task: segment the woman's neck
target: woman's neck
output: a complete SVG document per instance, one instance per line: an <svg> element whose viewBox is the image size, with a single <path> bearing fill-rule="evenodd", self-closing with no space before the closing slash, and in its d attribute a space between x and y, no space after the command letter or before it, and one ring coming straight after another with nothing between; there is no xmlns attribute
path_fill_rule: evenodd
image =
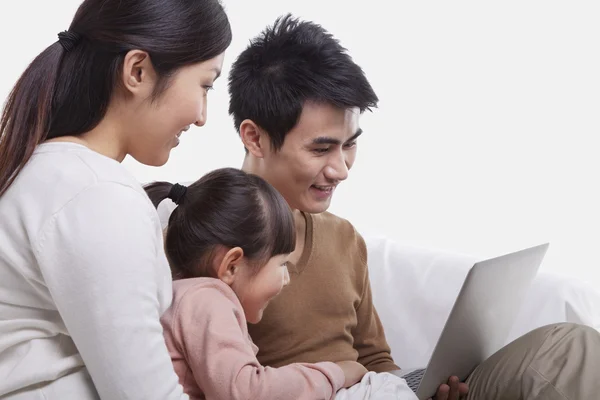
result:
<svg viewBox="0 0 600 400"><path fill-rule="evenodd" d="M91 150L117 161L121 163L127 154L123 142L122 130L119 124L108 113L95 128L78 136L64 136L51 139L46 142L68 142L80 144L87 147Z"/></svg>

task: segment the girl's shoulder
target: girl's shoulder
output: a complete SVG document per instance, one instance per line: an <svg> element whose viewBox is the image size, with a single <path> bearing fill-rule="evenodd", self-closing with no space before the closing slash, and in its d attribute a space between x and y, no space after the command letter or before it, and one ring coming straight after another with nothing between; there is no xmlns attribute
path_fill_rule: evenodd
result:
<svg viewBox="0 0 600 400"><path fill-rule="evenodd" d="M195 304L203 304L210 305L210 308L223 307L238 309L242 308L238 298L234 291L226 284L219 279L206 277L200 277L196 278L191 278L175 280L173 283L173 305L176 306L184 302L192 302Z"/></svg>
<svg viewBox="0 0 600 400"><path fill-rule="evenodd" d="M163 323L179 325L192 325L201 331L203 324L207 327L217 321L221 323L225 321L232 326L237 325L246 331L246 320L242 305L233 290L227 285L218 279L212 278L191 278L173 281L173 301L170 308L163 317Z"/></svg>

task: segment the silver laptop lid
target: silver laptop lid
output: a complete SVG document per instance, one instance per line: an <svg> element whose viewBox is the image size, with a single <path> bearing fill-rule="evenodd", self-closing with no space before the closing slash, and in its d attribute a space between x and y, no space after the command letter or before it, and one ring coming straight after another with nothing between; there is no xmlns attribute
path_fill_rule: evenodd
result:
<svg viewBox="0 0 600 400"><path fill-rule="evenodd" d="M434 350L416 395L421 399L428 398L434 395L438 387L451 376L457 376L463 381L481 363L504 346L522 303L547 251L549 243L475 263L469 272L465 280Z"/></svg>

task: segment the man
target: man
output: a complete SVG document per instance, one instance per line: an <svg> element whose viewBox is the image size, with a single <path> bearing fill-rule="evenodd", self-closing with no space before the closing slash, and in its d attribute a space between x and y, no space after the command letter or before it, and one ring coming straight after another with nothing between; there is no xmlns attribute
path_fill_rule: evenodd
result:
<svg viewBox="0 0 600 400"><path fill-rule="evenodd" d="M289 15L279 19L252 42L234 63L229 78L230 112L246 150L243 170L263 177L281 192L294 212L297 226L297 245L289 264L291 283L267 308L260 324L249 327L251 336L260 350L258 356L260 363L277 367L295 362L356 360L372 371L381 372L398 370L391 357L382 326L372 302L365 242L349 222L327 212L335 187L347 178L356 156L357 139L363 133L359 126L360 114L377 106L378 99L360 67L354 63L343 47L320 26L310 22L302 22ZM439 388L436 399L457 399L469 390L469 398L488 399L512 398L577 399L597 398L600 387L594 369L600 367L600 335L591 329L574 325L563 324L535 330L503 349L477 368L464 385L455 376ZM572 354L577 361L566 361L566 354Z"/></svg>

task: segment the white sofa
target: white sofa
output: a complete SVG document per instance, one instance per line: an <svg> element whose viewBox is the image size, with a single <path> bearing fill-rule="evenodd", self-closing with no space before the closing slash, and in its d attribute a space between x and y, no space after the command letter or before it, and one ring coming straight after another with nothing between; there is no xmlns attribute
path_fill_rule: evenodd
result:
<svg viewBox="0 0 600 400"><path fill-rule="evenodd" d="M374 302L385 329L395 362L403 368L411 368L426 365L469 269L477 259L471 256L414 247L395 242L384 237L368 236L364 238L368 246L369 269ZM517 318L507 343L535 328L557 322L574 322L588 325L600 330L600 292L576 279L542 271L536 278Z"/></svg>
<svg viewBox="0 0 600 400"><path fill-rule="evenodd" d="M368 252L370 278L375 306L382 321L395 363L404 368L422 367L426 365L469 269L477 259L471 256L414 247L398 243L381 236L365 236ZM600 293L578 280L540 271L536 278L508 339L507 343L527 332L538 327L557 322L573 322L585 324L600 330ZM166 227L170 213L175 205L167 199L160 206L158 210L162 226Z"/></svg>

